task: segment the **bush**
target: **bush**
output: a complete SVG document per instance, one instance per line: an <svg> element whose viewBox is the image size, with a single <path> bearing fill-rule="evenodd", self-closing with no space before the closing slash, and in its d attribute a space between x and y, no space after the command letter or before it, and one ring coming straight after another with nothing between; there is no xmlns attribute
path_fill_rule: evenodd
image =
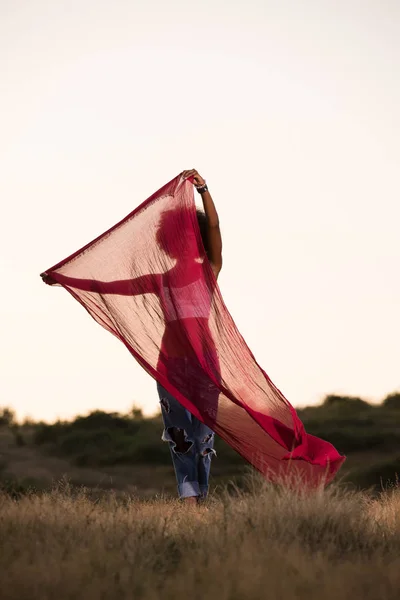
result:
<svg viewBox="0 0 400 600"><path fill-rule="evenodd" d="M115 413L107 413L100 411L95 411L84 417L78 416L73 422L58 422L52 425L42 423L38 426L34 435L34 442L39 445L46 444L51 452L55 452L61 456L69 457L74 463L80 466L100 466L124 463L149 462L151 456L164 464L169 454L159 450L162 427L160 418L150 419L139 418L137 410L130 416L122 416Z"/></svg>
<svg viewBox="0 0 400 600"><path fill-rule="evenodd" d="M357 413L371 409L372 405L358 397L343 396L331 395L327 395L324 401L323 406L337 408L343 411L344 410L347 412Z"/></svg>
<svg viewBox="0 0 400 600"><path fill-rule="evenodd" d="M33 440L35 444L39 445L46 444L56 444L60 436L67 430L70 425L69 423L64 423L59 421L53 424L40 423L35 427L35 431L33 436Z"/></svg>
<svg viewBox="0 0 400 600"><path fill-rule="evenodd" d="M389 395L385 398L383 402L383 407L396 410L400 410L400 392L396 392Z"/></svg>
<svg viewBox="0 0 400 600"><path fill-rule="evenodd" d="M138 422L134 421L134 419L119 415L118 413L108 413L97 410L86 416L78 416L71 425L76 429L94 430L107 428L111 430L120 429L136 429L139 427Z"/></svg>
<svg viewBox="0 0 400 600"><path fill-rule="evenodd" d="M11 409L7 407L3 407L5 408L0 408L0 426L9 426L9 427L15 424L16 424L16 418L14 410Z"/></svg>

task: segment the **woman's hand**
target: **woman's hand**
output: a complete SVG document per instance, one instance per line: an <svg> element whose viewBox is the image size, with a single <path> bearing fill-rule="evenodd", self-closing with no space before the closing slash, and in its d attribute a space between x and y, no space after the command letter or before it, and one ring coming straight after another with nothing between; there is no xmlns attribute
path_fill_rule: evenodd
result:
<svg viewBox="0 0 400 600"><path fill-rule="evenodd" d="M192 170L187 170L183 171L181 175L182 175L183 179L187 179L187 178L191 177L193 178L193 182L195 186L201 186L205 185L205 181L203 177L194 169L190 169Z"/></svg>
<svg viewBox="0 0 400 600"><path fill-rule="evenodd" d="M45 272L44 272L40 274L40 275L44 283L45 283L49 285L55 285L57 282L49 275Z"/></svg>

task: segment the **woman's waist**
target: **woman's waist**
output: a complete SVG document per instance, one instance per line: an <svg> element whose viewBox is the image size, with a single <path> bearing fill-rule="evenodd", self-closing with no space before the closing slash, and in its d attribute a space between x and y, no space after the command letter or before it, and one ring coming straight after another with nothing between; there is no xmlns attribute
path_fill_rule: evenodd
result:
<svg viewBox="0 0 400 600"><path fill-rule="evenodd" d="M170 382L179 382L185 385L189 383L201 386L203 381L208 385L211 380L220 381L220 370L217 357L204 356L204 357L165 356L160 354L157 366L157 371L167 377Z"/></svg>

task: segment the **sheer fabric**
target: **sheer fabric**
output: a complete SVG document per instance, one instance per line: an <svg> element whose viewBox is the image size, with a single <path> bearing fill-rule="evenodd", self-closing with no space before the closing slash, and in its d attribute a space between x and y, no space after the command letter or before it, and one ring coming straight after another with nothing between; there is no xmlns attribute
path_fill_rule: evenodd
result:
<svg viewBox="0 0 400 600"><path fill-rule="evenodd" d="M204 250L197 220L192 183L178 176L155 193L119 223L77 252L46 271L49 277L62 286L82 305L97 322L120 340L144 369L194 415L212 429L269 480L294 482L311 486L331 481L345 459L331 444L307 433L295 410L258 364L237 328L224 302Z"/></svg>

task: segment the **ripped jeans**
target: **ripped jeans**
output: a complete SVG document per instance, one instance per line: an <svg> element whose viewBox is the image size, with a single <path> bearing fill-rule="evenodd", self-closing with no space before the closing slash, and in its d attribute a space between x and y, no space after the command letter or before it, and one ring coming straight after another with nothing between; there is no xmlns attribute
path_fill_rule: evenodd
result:
<svg viewBox="0 0 400 600"><path fill-rule="evenodd" d="M212 455L215 454L214 445L214 432L183 407L174 397L157 382L157 386L165 429L161 440L168 441L178 485L179 498L194 497L206 498L208 491L208 486Z"/></svg>

